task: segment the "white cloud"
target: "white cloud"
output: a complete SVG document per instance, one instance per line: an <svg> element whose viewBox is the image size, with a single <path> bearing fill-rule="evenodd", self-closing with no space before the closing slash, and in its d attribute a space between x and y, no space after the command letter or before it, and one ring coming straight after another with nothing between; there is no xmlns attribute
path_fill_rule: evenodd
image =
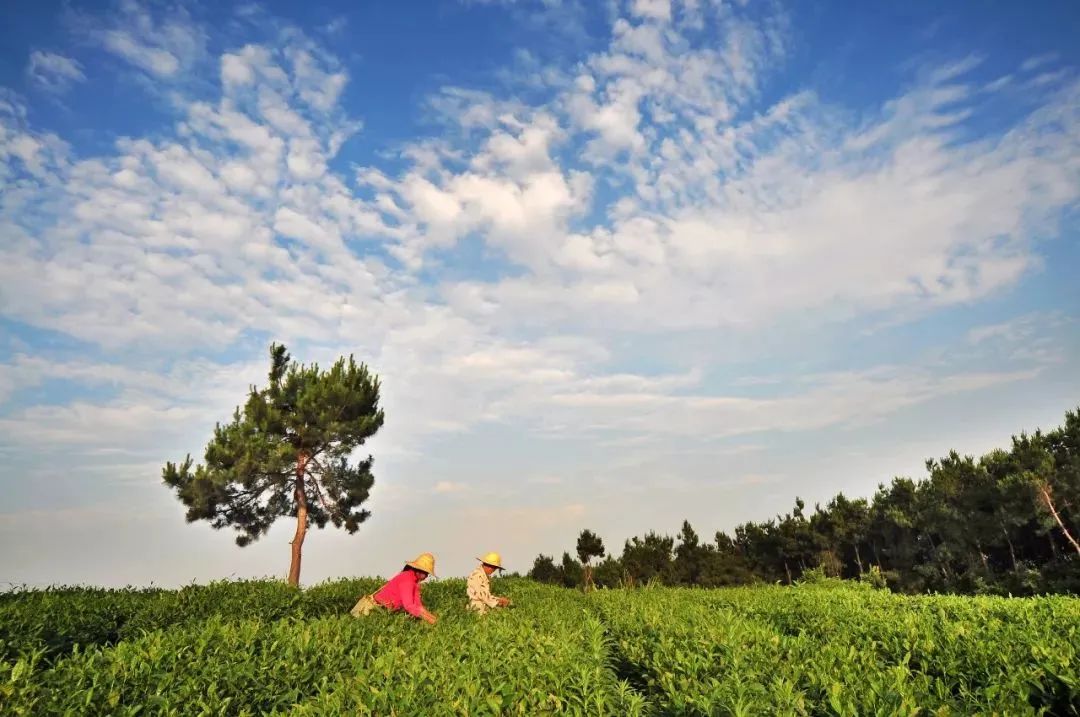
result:
<svg viewBox="0 0 1080 717"><path fill-rule="evenodd" d="M975 327L967 332L967 338L971 343L978 344L997 339L1015 340L1029 334L1033 317L1027 316L999 323Z"/></svg>
<svg viewBox="0 0 1080 717"><path fill-rule="evenodd" d="M885 322L980 300L1015 284L1040 265L1038 238L1055 236L1060 215L1080 198L1080 85L1059 76L1017 105L1010 126L971 137L964 124L983 98L1018 88L975 83L973 59L928 70L877 109L833 107L806 91L764 105L756 94L786 50L785 19L750 20L735 6L634 1L614 23L609 44L567 67L544 67L533 57L523 92L444 88L425 106L437 128L383 163L340 177L333 158L361 123L343 108L349 74L341 63L295 30L275 28L279 43L243 43L204 63L207 34L181 11L155 12L128 3L113 23L94 26L98 42L157 79L205 68L217 92L175 90L175 124L117 142L112 151L80 157L59 137L35 129L18 101L0 94L0 274L5 318L86 343L90 359L55 358L24 349L0 368L0 430L9 451L63 453L129 476L202 447L210 431L265 374L263 336L287 342L299 359L324 363L353 352L381 375L388 422L372 445L376 457L392 456L394 472L377 500L414 508L428 495L464 492L474 479L448 469L432 484L431 458L487 430L507 432L529 457L501 455L507 463L530 461L522 481L545 486L541 505L512 498L443 518L506 531L521 551L532 537L570 531L596 512L596 494L575 491L590 475L558 461L587 444L603 476L613 475L652 497L645 473L657 465L656 482L696 455L703 476L719 461L739 463L729 483L755 485L784 471L753 466L770 458L764 439L727 447L729 437L863 427L905 409L1032 380L1066 357L1044 323L1019 321L974 329L955 345L876 367L833 353L835 370L791 379L791 362L775 368L775 341L870 316ZM32 406L10 400L23 388L55 387L60 381L95 390L76 399ZM769 354L768 379L729 377L727 346ZM231 364L199 358L227 350L247 357Z"/></svg>
<svg viewBox="0 0 1080 717"><path fill-rule="evenodd" d="M86 79L81 66L76 60L53 52L36 50L31 53L26 71L31 81L39 87L51 93L61 94L69 90L73 85Z"/></svg>
<svg viewBox="0 0 1080 717"><path fill-rule="evenodd" d="M343 32L348 25L348 20L345 16L340 16L335 18L325 25L324 30L329 36L337 35Z"/></svg>
<svg viewBox="0 0 1080 717"><path fill-rule="evenodd" d="M327 61L318 62L312 55L314 48L303 49L293 46L286 53L290 61L300 97L316 109L326 111L335 106L348 80L348 74L341 70L330 72L323 69ZM330 61L336 67L336 62Z"/></svg>
<svg viewBox="0 0 1080 717"><path fill-rule="evenodd" d="M1023 72L1031 72L1055 61L1057 58L1057 53L1044 53L1027 59L1021 64L1020 69Z"/></svg>
<svg viewBox="0 0 1080 717"><path fill-rule="evenodd" d="M141 5L133 0L120 0L106 23L91 17L81 17L78 24L107 51L128 62L156 79L174 79L183 72L188 70L204 56L207 35L183 7L175 6L155 12L152 6Z"/></svg>
<svg viewBox="0 0 1080 717"><path fill-rule="evenodd" d="M4 312L109 347L148 340L175 345L227 346L248 327L265 330L264 318L272 317L274 335L324 337L335 333L334 323L362 321L355 308L381 313L366 297L373 296L376 266L353 255L345 241L373 223L370 214L337 177L326 175L326 160L344 132L355 131L355 125L332 105L311 109L288 104L307 81L287 74L287 47L277 53L250 46L240 53L269 82L279 82L283 95L268 86L253 97L226 77L219 103L190 102L176 138L157 141L122 139L115 155L67 163L54 137L33 133L17 115L6 120L0 142L5 176L31 175L5 203L5 222L28 235L26 241L4 244L0 253L12 262L4 269L13 297ZM297 276L293 267L315 253L324 259ZM289 250L276 240L275 231L298 241Z"/></svg>
<svg viewBox="0 0 1080 717"><path fill-rule="evenodd" d="M1019 316L1006 321L974 327L967 332L966 338L973 352L993 352L999 359L1023 362L1029 365L1048 367L1065 362L1069 355L1068 344L1061 340L1061 334L1076 324L1074 319L1057 312L1049 313L1033 313Z"/></svg>
<svg viewBox="0 0 1080 717"><path fill-rule="evenodd" d="M102 39L105 48L158 77L168 77L176 74L180 68L180 61L176 56L167 50L143 45L128 32L124 30L110 30L105 33Z"/></svg>
<svg viewBox="0 0 1080 717"><path fill-rule="evenodd" d="M1077 84L1061 87L1056 97L1004 136L966 144L949 137L936 101L912 117L902 117L909 105L937 92L931 87L902 97L877 125L854 136L876 138L859 143L858 151L845 150L849 128L837 125L812 104L798 114L792 104L765 122L662 140L638 170L637 194L613 206L619 213L611 226L565 235L556 255L566 275L516 278L481 289L487 300L510 313L566 321L578 315L608 326L675 328L764 323L786 313L814 308L821 317L968 302L1011 285L1037 265L1030 237L1055 231L1056 216L1080 197L1076 166L1079 154L1077 117L1068 110L1080 96ZM756 155L735 160L734 143L761 143L760 135L772 146ZM626 287L615 294L596 292L597 283ZM951 91L940 102L963 100ZM579 312L582 305L593 306L594 312ZM725 300L715 300L720 286Z"/></svg>
<svg viewBox="0 0 1080 717"><path fill-rule="evenodd" d="M232 87L253 84L256 80L256 69L253 60L259 64L270 63L269 52L264 48L248 45L238 54L226 53L221 57L221 83L227 87Z"/></svg>
<svg viewBox="0 0 1080 717"><path fill-rule="evenodd" d="M61 445L119 452L120 456L151 455L158 457L162 446L170 446L174 452L193 435L204 436L215 421L223 419L243 400L246 390L265 370L265 362L221 365L202 360L184 362L165 372L133 368L122 364L52 360L19 354L10 364L0 364L0 387L13 381L21 388L29 388L50 381L63 380L84 388L113 389L114 397L104 401L75 400L65 404L32 406L17 409L0 419L6 443L18 444Z"/></svg>
<svg viewBox="0 0 1080 717"><path fill-rule="evenodd" d="M360 177L378 196L360 200L325 167L335 135L353 125L336 107L340 91L326 85L340 70L302 39L280 50L250 44L221 58L221 100L190 103L179 135L170 141L123 140L119 154L61 166L36 189L55 198L56 213L15 215L17 223L36 227L33 241L3 250L12 297L9 314L112 348L152 341L156 346L225 347L252 329L290 340L361 350L385 367L390 401L401 414L401 440L540 413L543 431L617 430L635 434L653 429L628 406L666 417L659 431L694 435L821 426L865 417L858 401L845 401L828 388L772 402L705 393L695 372L647 376L605 370L605 344L620 332L756 327L786 313L813 310L825 316L972 300L1012 282L1032 264L1025 230L1077 196L1070 164L1044 160L1048 146L1075 152L1060 134L1041 131L1054 122L1066 122L1070 87L1006 136L974 145L951 141L944 106L964 102L965 90L951 84L971 63L941 70L865 123L850 125L808 96L791 97L747 121L704 122L707 112L737 107L756 84L755 69L771 56L767 34L731 19L727 47L675 52L681 40L658 38L623 20L609 51L589 58L583 78L538 108L460 92L442 96L468 102L463 146L417 145L410 150L415 165L396 178L370 168ZM468 236L477 236L526 272L490 283L454 282L441 287L443 306L409 276L349 250L355 238L380 239L411 268ZM573 108L576 101L604 102L626 90L653 117L666 112L664 133L638 116L629 126L649 151L609 170L561 153L575 141L593 142L604 134ZM937 378L858 379L851 392L893 410L939 389ZM25 131L7 145L24 166L44 167L46 139ZM629 189L596 214L594 186L614 176L633 181ZM584 329L597 332L593 340L569 346L537 341L534 331L572 336ZM976 387L1026 376L1000 372L970 379ZM92 420L85 405L72 430ZM1001 242L1002 227L1012 227L1015 238ZM140 271L116 273L115 266L139 266ZM805 411L816 400L832 410Z"/></svg>
<svg viewBox="0 0 1080 717"><path fill-rule="evenodd" d="M1030 368L1000 372L951 372L937 376L924 370L893 367L879 367L868 371L807 377L808 387L771 398L696 394L690 395L650 391L626 392L622 391L602 392L588 389L558 392L551 396L546 418L550 420L572 420L578 430L601 430L637 434L664 434L721 437L771 431L799 431L872 422L899 410L951 394L971 391L1036 378L1039 370Z"/></svg>
<svg viewBox="0 0 1080 717"><path fill-rule="evenodd" d="M671 0L633 0L631 4L631 11L633 15L663 21L667 21L671 19Z"/></svg>

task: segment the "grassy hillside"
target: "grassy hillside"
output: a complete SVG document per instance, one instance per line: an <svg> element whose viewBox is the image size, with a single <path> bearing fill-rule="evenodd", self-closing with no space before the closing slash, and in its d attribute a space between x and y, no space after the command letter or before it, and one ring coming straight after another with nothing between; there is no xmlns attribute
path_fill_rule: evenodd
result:
<svg viewBox="0 0 1080 717"><path fill-rule="evenodd" d="M273 580L221 583L173 591L66 589L6 593L0 596L0 714L350 715L527 714L837 714L1080 714L1080 598L907 597L840 584L700 590L677 588L601 591L589 595L523 580L505 580L496 588L514 598L516 607L481 618L464 611L464 581L444 580L424 586L425 603L441 617L435 628L399 615L378 614L357 621L346 614L357 597L377 585L371 580L341 580L298 591Z"/></svg>

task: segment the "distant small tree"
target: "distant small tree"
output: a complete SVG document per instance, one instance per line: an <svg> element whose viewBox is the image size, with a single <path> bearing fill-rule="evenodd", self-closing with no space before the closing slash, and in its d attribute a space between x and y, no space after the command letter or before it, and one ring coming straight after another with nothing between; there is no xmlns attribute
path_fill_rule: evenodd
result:
<svg viewBox="0 0 1080 717"><path fill-rule="evenodd" d="M553 557L541 554L536 557L532 569L528 572L528 577L538 582L547 583L557 583L561 582L561 576L559 567L555 565Z"/></svg>
<svg viewBox="0 0 1080 717"><path fill-rule="evenodd" d="M585 528L579 535L576 546L578 558L583 566L583 589L588 592L593 586L593 579L591 562L592 558L602 558L606 554L601 538L591 531Z"/></svg>
<svg viewBox="0 0 1080 717"><path fill-rule="evenodd" d="M187 507L187 521L206 520L216 529L232 527L240 533L235 542L243 547L262 536L279 517L296 517L288 581L293 585L299 585L302 547L308 526L313 523L321 529L329 522L354 534L371 513L358 508L368 499L373 480L371 456L350 466L349 456L383 425L384 415L378 405L380 382L363 364L357 366L352 357L339 359L328 371L292 362L285 346L272 344L268 387L261 389L251 388L243 411L238 406L229 424L215 426L214 436L205 449L205 464L193 468L190 454L181 464L167 463L163 470L163 481Z"/></svg>
<svg viewBox="0 0 1080 717"><path fill-rule="evenodd" d="M724 553L710 545L704 545L705 550L702 568L698 578L698 584L707 587L717 587L748 584L755 582L755 576L741 555L730 553Z"/></svg>
<svg viewBox="0 0 1080 717"><path fill-rule="evenodd" d="M643 584L655 580L665 584L671 582L673 569L672 562L674 546L674 538L650 531L642 539L636 536L625 542L621 560L628 580L636 584Z"/></svg>
<svg viewBox="0 0 1080 717"><path fill-rule="evenodd" d="M688 521L684 520L675 550L675 555L673 567L676 581L681 584L690 585L700 584L701 574L708 559L708 546L701 545L699 537Z"/></svg>
<svg viewBox="0 0 1080 717"><path fill-rule="evenodd" d="M592 572L594 585L600 587L613 588L618 587L624 583L624 571L621 561L613 556L609 555L606 558L594 566Z"/></svg>
<svg viewBox="0 0 1080 717"><path fill-rule="evenodd" d="M722 531L717 531L715 535L715 543L718 552L723 555L735 555L740 554L739 547L735 540Z"/></svg>
<svg viewBox="0 0 1080 717"><path fill-rule="evenodd" d="M559 570L564 586L568 588L576 587L581 585L583 581L583 566L567 552L564 552Z"/></svg>

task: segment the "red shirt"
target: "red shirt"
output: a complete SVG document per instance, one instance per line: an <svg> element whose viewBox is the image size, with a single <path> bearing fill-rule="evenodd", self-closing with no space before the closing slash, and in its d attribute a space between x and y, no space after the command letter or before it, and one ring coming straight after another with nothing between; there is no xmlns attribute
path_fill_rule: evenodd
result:
<svg viewBox="0 0 1080 717"><path fill-rule="evenodd" d="M423 606L420 599L420 588L416 573L411 570L405 569L389 581L374 595L374 599L379 603L392 610L401 609L414 616L420 617Z"/></svg>

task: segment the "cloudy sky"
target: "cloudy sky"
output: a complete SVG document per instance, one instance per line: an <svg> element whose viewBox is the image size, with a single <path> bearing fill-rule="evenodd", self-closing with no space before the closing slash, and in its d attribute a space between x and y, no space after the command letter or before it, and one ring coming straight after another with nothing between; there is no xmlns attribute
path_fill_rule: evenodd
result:
<svg viewBox="0 0 1080 717"><path fill-rule="evenodd" d="M17 1L5 3L0 38L0 583L174 584L232 576L285 575L292 527L286 519L257 544L240 550L229 532L184 522L182 507L159 481L162 463L201 453L212 430L266 374L268 343L281 340L305 363L352 353L382 376L387 423L369 446L377 468L371 518L354 537L331 529L308 533L302 580L392 572L421 549L436 552L443 575L464 574L481 551L502 550L510 567L526 570L537 552L561 554L587 526L613 546L650 528L673 533L685 517L704 535L788 510L796 494L813 504L838 492L864 496L895 475L921 476L925 458L1007 445L1011 433L1056 425L1080 400L1080 13L1074 3L796 3L695 0L181 3Z"/></svg>

